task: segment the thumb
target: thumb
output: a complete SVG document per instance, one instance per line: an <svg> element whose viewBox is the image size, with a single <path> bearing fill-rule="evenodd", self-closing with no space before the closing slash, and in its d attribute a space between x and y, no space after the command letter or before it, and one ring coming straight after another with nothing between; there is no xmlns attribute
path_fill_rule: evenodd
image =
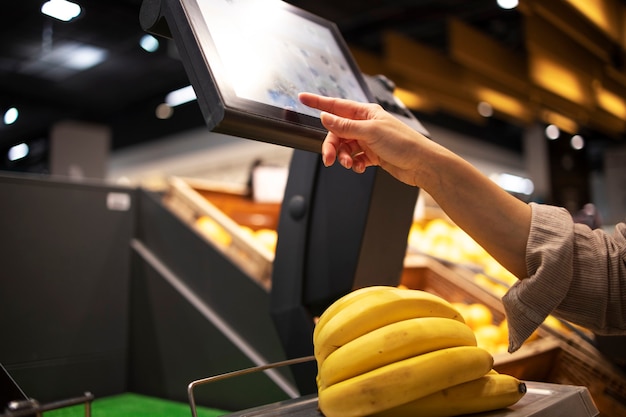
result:
<svg viewBox="0 0 626 417"><path fill-rule="evenodd" d="M320 115L321 122L326 129L332 132L339 137L353 139L354 134L355 124L353 120L341 117L331 113L323 112Z"/></svg>

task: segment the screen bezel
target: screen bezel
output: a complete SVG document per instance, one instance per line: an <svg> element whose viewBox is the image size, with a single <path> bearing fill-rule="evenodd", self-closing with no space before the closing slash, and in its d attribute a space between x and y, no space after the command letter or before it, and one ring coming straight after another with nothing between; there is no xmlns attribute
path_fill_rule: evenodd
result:
<svg viewBox="0 0 626 417"><path fill-rule="evenodd" d="M318 117L239 97L234 93L234 89L224 74L225 69L206 22L203 17L198 4L201 0L172 0L180 8L170 9L171 17L167 19L182 60L196 94L197 99L208 127L213 131L319 153L326 133ZM370 102L374 101L368 86L336 24L328 20L281 1L272 1L267 4L311 21L328 29L365 97Z"/></svg>

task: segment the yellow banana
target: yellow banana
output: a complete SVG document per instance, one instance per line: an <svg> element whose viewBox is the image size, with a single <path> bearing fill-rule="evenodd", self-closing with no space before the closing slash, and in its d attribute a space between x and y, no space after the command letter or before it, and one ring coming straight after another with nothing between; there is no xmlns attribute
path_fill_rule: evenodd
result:
<svg viewBox="0 0 626 417"><path fill-rule="evenodd" d="M394 287L386 286L369 286L354 290L336 300L321 314L313 332L313 341L315 342L318 334L322 327L338 312L353 302L357 301L365 294L376 291L385 291Z"/></svg>
<svg viewBox="0 0 626 417"><path fill-rule="evenodd" d="M318 405L325 417L361 417L380 412L415 400L452 386L476 379L488 373L493 365L493 357L484 349L474 346L464 346L442 349L398 361L334 384L320 390L318 394Z"/></svg>
<svg viewBox="0 0 626 417"><path fill-rule="evenodd" d="M338 382L394 362L435 350L457 346L476 346L477 342L472 329L465 324L453 319L437 317L420 317L392 323L365 334L345 344L330 354L323 362L319 371L319 384L323 387L329 386Z"/></svg>
<svg viewBox="0 0 626 417"><path fill-rule="evenodd" d="M480 378L448 388L399 406L377 413L374 417L446 417L490 411L508 407L518 402L524 395L526 391L526 385L515 377L505 374L489 373Z"/></svg>
<svg viewBox="0 0 626 417"><path fill-rule="evenodd" d="M389 287L384 290L368 292L358 299L339 310L321 328L314 340L314 353L319 367L329 354L350 341L371 331L391 323L412 318L423 317L442 317L449 318L464 322L460 313L448 302L442 298L424 291L400 289L393 287Z"/></svg>

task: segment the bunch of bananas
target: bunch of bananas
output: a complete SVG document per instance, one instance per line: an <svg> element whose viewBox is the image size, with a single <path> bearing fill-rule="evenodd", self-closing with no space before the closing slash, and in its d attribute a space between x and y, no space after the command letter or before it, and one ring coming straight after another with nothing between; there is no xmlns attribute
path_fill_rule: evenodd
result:
<svg viewBox="0 0 626 417"><path fill-rule="evenodd" d="M517 402L527 391L524 383L511 376L497 373L493 368L493 358L489 352L477 346L474 333L465 323L460 313L447 301L428 292L385 286L372 286L353 291L333 303L320 317L313 334L314 352L318 368L317 380L319 408L326 417L357 417L374 415L380 417L450 416L492 410L509 406Z"/></svg>

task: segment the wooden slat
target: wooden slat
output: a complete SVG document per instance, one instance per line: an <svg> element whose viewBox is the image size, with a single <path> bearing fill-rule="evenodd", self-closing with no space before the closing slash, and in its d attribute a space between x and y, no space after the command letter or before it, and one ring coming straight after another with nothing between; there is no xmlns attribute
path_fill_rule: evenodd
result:
<svg viewBox="0 0 626 417"><path fill-rule="evenodd" d="M613 46L619 39L613 39L600 29L587 18L564 0L525 0L521 5L520 10L524 12L526 16L531 18L539 16L548 21L550 26L557 28L590 52L605 62L610 63L612 59L612 52Z"/></svg>
<svg viewBox="0 0 626 417"><path fill-rule="evenodd" d="M503 46L492 38L473 28L457 19L450 19L449 26L450 52L453 59L478 73L491 78L509 87L506 88L520 92L528 91L529 83L526 57Z"/></svg>

